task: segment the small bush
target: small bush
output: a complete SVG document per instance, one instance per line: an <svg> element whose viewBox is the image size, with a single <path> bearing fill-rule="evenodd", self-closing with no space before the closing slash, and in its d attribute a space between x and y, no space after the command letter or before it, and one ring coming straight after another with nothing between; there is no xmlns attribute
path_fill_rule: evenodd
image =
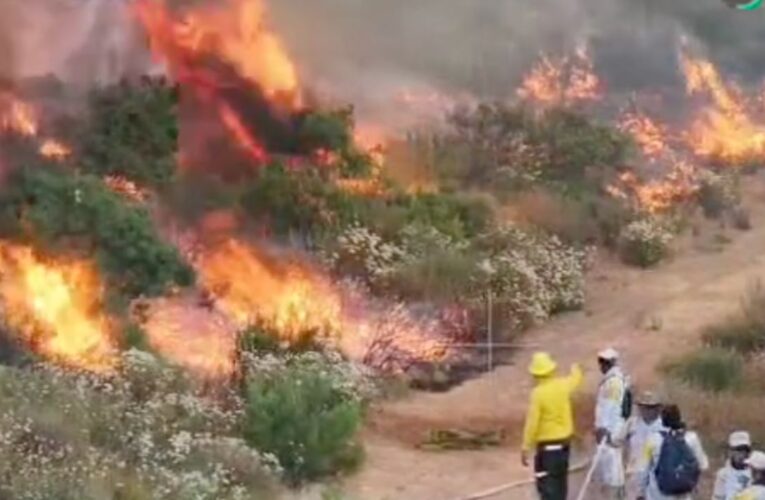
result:
<svg viewBox="0 0 765 500"><path fill-rule="evenodd" d="M291 365L268 376L261 375L250 378L247 389L246 420L243 431L246 440L251 446L276 456L284 471L285 479L293 485L353 469L361 462L363 451L357 439L357 434L362 420L363 410L362 403L340 388L331 374L323 370L297 365Z"/></svg>
<svg viewBox="0 0 765 500"><path fill-rule="evenodd" d="M744 380L743 365L743 359L733 352L720 349L703 348L665 366L665 369L670 376L678 380L700 389L712 392L719 392L741 389Z"/></svg>
<svg viewBox="0 0 765 500"><path fill-rule="evenodd" d="M737 206L740 200L740 191L737 178L731 175L719 175L705 169L702 174L698 194L699 203L705 216L712 219L721 217L727 211Z"/></svg>
<svg viewBox="0 0 765 500"><path fill-rule="evenodd" d="M668 256L670 252L670 246L674 238L672 233L662 221L651 218L647 218L628 224L621 232L619 240L619 251L622 259L625 263L645 268L652 267Z"/></svg>
<svg viewBox="0 0 765 500"><path fill-rule="evenodd" d="M765 290L760 283L756 283L749 290L743 300L740 311L719 323L706 328L703 334L703 341L710 346L731 350L743 355L750 355L765 350Z"/></svg>

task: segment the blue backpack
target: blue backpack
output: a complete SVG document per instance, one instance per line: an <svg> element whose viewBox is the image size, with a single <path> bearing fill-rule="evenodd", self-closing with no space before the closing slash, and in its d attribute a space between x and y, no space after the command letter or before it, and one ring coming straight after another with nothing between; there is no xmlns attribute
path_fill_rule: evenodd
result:
<svg viewBox="0 0 765 500"><path fill-rule="evenodd" d="M685 439L685 433L681 429L667 432L662 432L663 440L655 473L657 485L662 494L669 495L682 495L692 493L698 484L701 472L698 461Z"/></svg>

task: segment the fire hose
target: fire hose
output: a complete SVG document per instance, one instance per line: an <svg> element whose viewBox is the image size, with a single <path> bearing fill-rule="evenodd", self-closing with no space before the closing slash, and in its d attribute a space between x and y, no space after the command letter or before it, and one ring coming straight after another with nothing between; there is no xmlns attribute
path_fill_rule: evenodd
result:
<svg viewBox="0 0 765 500"><path fill-rule="evenodd" d="M479 500L489 498L512 489L533 484L538 480L548 475L544 473L535 474L534 478L521 480L508 483L486 490L463 497L458 500ZM580 489L577 500L583 500L590 483L601 454L606 445L605 439L598 444L593 457L569 468L568 473L571 474L583 470L590 464L585 480Z"/></svg>

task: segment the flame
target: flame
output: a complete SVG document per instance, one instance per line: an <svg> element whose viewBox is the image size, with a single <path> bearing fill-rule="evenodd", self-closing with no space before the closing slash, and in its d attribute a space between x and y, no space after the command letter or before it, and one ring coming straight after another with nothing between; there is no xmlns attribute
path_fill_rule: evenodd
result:
<svg viewBox="0 0 765 500"><path fill-rule="evenodd" d="M228 239L200 253L196 266L201 283L214 297L215 307L231 318L240 328L256 323L265 325L279 334L282 341L291 342L307 332L314 332L321 338L330 342L350 356L363 359L383 344L386 352L405 358L436 361L448 355L450 350L440 339L441 324L418 320L400 306L377 311L363 294L349 294L337 287L328 276L297 261L277 260L237 239Z"/></svg>
<svg viewBox="0 0 765 500"><path fill-rule="evenodd" d="M627 200L632 199L639 210L653 214L669 211L679 204L692 200L699 190L698 171L693 165L684 161L677 161L672 167L671 171L662 178L642 182L633 172L629 171L622 174L619 179L619 185L610 185L605 189L613 196Z"/></svg>
<svg viewBox="0 0 765 500"><path fill-rule="evenodd" d="M3 242L0 247L0 302L7 325L23 337L37 353L69 366L100 372L110 371L115 365L115 348L108 318L98 310L102 300L102 287L94 265L87 261L48 261L41 258L29 247Z"/></svg>
<svg viewBox="0 0 765 500"><path fill-rule="evenodd" d="M693 152L700 157L720 161L730 165L737 165L761 159L765 151L765 127L755 121L747 111L749 107L747 101L740 90L734 85L725 82L714 65L709 61L695 57L683 51L680 58L681 68L686 79L686 89L689 95L699 94L707 96L712 103L700 111L686 138Z"/></svg>
<svg viewBox="0 0 765 500"><path fill-rule="evenodd" d="M140 187L134 182L126 178L116 175L108 175L103 179L108 188L114 192L120 194L133 201L140 203L145 202L148 197L148 192L144 189Z"/></svg>
<svg viewBox="0 0 765 500"><path fill-rule="evenodd" d="M213 56L230 64L244 77L261 88L268 97L296 109L303 106L297 70L281 41L267 26L267 14L262 0L223 0L213 3L192 5L175 19L163 0L138 0L134 5L138 17L148 32L153 52L165 58L178 77L188 76L190 57Z"/></svg>
<svg viewBox="0 0 765 500"><path fill-rule="evenodd" d="M340 330L340 302L329 284L323 281L303 267L296 264L280 269L267 265L265 259L252 248L237 240L230 239L201 255L198 270L202 285L214 294L219 301L220 308L243 327L256 322L263 322L284 335L286 340L293 339L308 330L327 332Z"/></svg>
<svg viewBox="0 0 765 500"><path fill-rule="evenodd" d="M170 361L184 367L199 376L210 379L218 379L227 377L233 374L235 369L236 343L236 329L227 318L182 298L162 298L155 299L148 303L143 315L142 327L152 348Z"/></svg>
<svg viewBox="0 0 765 500"><path fill-rule="evenodd" d="M523 99L532 101L545 105L555 105L568 104L579 101L589 101L598 100L601 96L601 81L594 71L594 65L585 45L580 45L571 57L552 58L548 55L542 54L539 61L524 78L520 87L517 91L518 96Z"/></svg>
<svg viewBox="0 0 765 500"><path fill-rule="evenodd" d="M0 129L13 132L22 136L32 138L39 138L39 111L32 105L20 99L8 91L0 91ZM63 159L71 154L71 150L64 144L54 139L42 139L38 150L42 156L53 159Z"/></svg>
<svg viewBox="0 0 765 500"><path fill-rule="evenodd" d="M259 162L263 162L267 160L267 155L260 143L254 138L242 123L240 118L228 105L222 104L219 109L221 120L225 127L229 130L240 145L254 158Z"/></svg>
<svg viewBox="0 0 765 500"><path fill-rule="evenodd" d="M619 124L620 130L631 135L643 153L649 158L656 159L667 153L669 149L666 138L667 134L665 129L662 125L657 123L647 116L637 111L624 113Z"/></svg>

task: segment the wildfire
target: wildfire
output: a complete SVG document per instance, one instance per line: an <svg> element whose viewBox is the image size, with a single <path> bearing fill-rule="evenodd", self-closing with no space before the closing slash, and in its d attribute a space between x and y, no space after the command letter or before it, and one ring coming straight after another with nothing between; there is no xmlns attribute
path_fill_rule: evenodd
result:
<svg viewBox="0 0 765 500"><path fill-rule="evenodd" d="M152 348L170 361L186 368L195 374L210 379L219 379L229 376L234 372L236 348L236 329L226 317L204 308L184 298L164 298L151 301L143 314L142 327Z"/></svg>
<svg viewBox="0 0 765 500"><path fill-rule="evenodd" d="M294 339L307 331L334 332L340 331L341 303L329 284L299 264L268 263L265 256L240 241L230 239L201 255L198 267L199 276L204 287L212 292L218 301L220 308L242 326L262 321L284 335L286 340Z"/></svg>
<svg viewBox="0 0 765 500"><path fill-rule="evenodd" d="M198 95L200 101L212 106L216 111L222 124L231 134L234 140L260 164L265 159L267 141L262 136L267 130L253 130L251 120L245 119L245 113L251 113L254 108L271 107L263 116L273 126L279 121L289 121L282 116L302 109L303 102L297 70L281 41L268 27L267 14L262 0L222 0L218 2L192 3L182 8L174 8L165 0L135 0L134 11L147 32L153 54L165 61L172 76ZM234 99L254 99L243 104ZM253 89L258 89L262 95L257 96ZM246 92L237 94L240 89Z"/></svg>
<svg viewBox="0 0 765 500"><path fill-rule="evenodd" d="M373 355L380 365L390 367L392 363L380 360L382 355L394 356L399 361L410 359L436 361L450 354L439 335L441 325L436 322L420 321L399 306L377 311L365 296L344 291L334 285L329 277L299 262L272 257L238 240L229 239L199 254L196 265L201 282L214 298L215 307L234 320L239 328L255 323L266 325L287 342L299 339L301 335L311 332L332 343L349 355L358 359Z"/></svg>
<svg viewBox="0 0 765 500"><path fill-rule="evenodd" d="M30 247L3 242L0 246L0 303L6 325L22 336L24 341L37 353L66 365L98 372L106 372L115 367L115 348L108 318L99 311L102 299L102 287L97 273L92 263L85 261L50 261L41 259Z"/></svg>
<svg viewBox="0 0 765 500"><path fill-rule="evenodd" d="M0 91L0 129L13 132L24 137L39 138L39 111L32 105L18 98L8 91ZM55 159L63 159L71 153L68 147L56 140L48 138L42 140L38 151L45 157Z"/></svg>
<svg viewBox="0 0 765 500"><path fill-rule="evenodd" d="M762 158L765 153L765 126L756 122L747 111L749 108L745 98L736 86L725 82L714 65L709 61L694 57L684 51L680 56L681 68L686 79L686 90L691 95L705 95L712 103L701 111L687 134L687 141L694 153L701 157L716 160L720 160L727 164L737 165Z"/></svg>
<svg viewBox="0 0 765 500"><path fill-rule="evenodd" d="M568 104L580 101L592 101L601 98L601 81L594 71L594 66L586 47L582 45L577 48L573 56L568 57L552 58L543 54L540 60L525 77L517 93L520 98L547 105L553 105Z"/></svg>
<svg viewBox="0 0 765 500"><path fill-rule="evenodd" d="M651 180L643 182L632 172L624 172L619 179L619 185L609 185L606 190L613 196L624 199L632 199L640 210L649 213L659 213L667 211L681 203L691 200L697 193L699 189L697 170L693 165L679 160L673 165L672 169L664 178Z"/></svg>
<svg viewBox="0 0 765 500"><path fill-rule="evenodd" d="M657 123L647 116L637 111L633 112L628 112L623 115L619 125L620 130L631 135L646 157L653 159L657 159L669 151L669 147L666 140L667 133L663 126Z"/></svg>

